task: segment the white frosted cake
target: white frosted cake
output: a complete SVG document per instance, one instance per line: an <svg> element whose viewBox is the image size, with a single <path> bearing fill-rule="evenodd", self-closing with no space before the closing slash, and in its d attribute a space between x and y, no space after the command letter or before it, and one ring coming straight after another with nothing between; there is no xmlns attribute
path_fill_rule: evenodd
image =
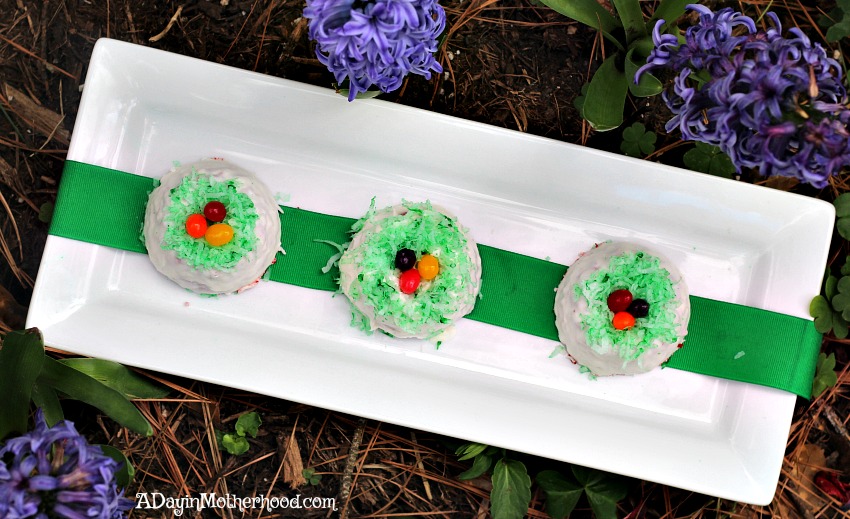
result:
<svg viewBox="0 0 850 519"><path fill-rule="evenodd" d="M404 203L375 211L374 201L366 216L354 224L352 241L339 261L341 289L351 303L354 315L352 324L366 331L380 330L397 338L439 338L457 321L472 311L481 287L481 262L476 244L448 211L428 203Z"/></svg>
<svg viewBox="0 0 850 519"><path fill-rule="evenodd" d="M557 290L555 305L556 324L560 339L573 359L596 375L637 374L649 371L659 366L681 347L685 338L690 314L690 303L686 284L678 270L668 260L643 246L626 243L605 242L582 254L568 270Z"/></svg>
<svg viewBox="0 0 850 519"><path fill-rule="evenodd" d="M182 287L201 294L226 294L253 286L273 262L280 247L281 232L278 205L269 191L252 173L220 159L207 159L194 163L175 167L165 175L150 195L145 215L143 235L151 262L158 271Z"/></svg>

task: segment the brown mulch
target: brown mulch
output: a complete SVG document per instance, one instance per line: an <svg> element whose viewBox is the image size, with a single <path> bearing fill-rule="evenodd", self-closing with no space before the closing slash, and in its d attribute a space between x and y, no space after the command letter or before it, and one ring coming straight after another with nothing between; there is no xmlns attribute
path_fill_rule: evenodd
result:
<svg viewBox="0 0 850 519"><path fill-rule="evenodd" d="M138 403L155 427L154 437L141 438L96 415L91 409L71 403L66 411L85 434L124 449L138 468L130 493L143 492L178 496L210 492L248 496L335 497L339 511L298 509L264 513L261 517L488 517L490 484L488 476L463 483L456 476L470 467L452 454L457 440L199 382L151 374L174 389L172 398ZM0 245L0 329L21 328L45 242L51 205L55 197L79 102L89 56L97 38L110 37L275 76L328 87L333 79L315 57L307 37L301 0L0 0ZM453 0L443 3L449 16L448 37L439 57L447 72L431 82L413 76L399 92L384 96L387 100L547 137L617 151L617 135L593 135L572 104L598 62L601 44L593 31L526 0ZM827 346L839 355L839 384L814 402L798 402L777 497L768 508L743 505L647 482L634 482L628 497L620 503L620 514L630 517L837 517L846 513L811 482L816 471L824 467L850 477L850 438L846 433L848 362L843 343L834 340ZM216 449L214 429L231 430L238 414L258 410L264 422L248 453L234 458ZM639 120L657 129L666 113L657 99L631 107L627 124ZM534 494L528 517L546 517L540 491ZM199 517L243 517L237 511L205 510ZM130 517L165 517L163 510L135 510ZM301 479L302 469L312 469L319 479L312 484ZM575 515L585 517L591 514L584 500ZM803 3L787 2L796 13L803 13ZM761 8L767 1L731 4ZM549 461L527 458L529 465L546 465ZM259 510L248 509L244 517L259 517ZM660 145L675 147L676 139L669 137Z"/></svg>

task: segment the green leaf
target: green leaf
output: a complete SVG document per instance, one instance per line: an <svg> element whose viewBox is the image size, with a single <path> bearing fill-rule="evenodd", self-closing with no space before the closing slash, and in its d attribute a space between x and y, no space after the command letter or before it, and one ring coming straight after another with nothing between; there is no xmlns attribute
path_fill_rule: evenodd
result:
<svg viewBox="0 0 850 519"><path fill-rule="evenodd" d="M310 485L314 486L319 484L321 480L322 476L320 474L316 474L314 468L303 468L302 471L302 477L304 477Z"/></svg>
<svg viewBox="0 0 850 519"><path fill-rule="evenodd" d="M563 519L569 516L575 507L583 492L583 488L575 483L569 480L561 474L552 470L547 470L539 473L536 478L537 483L546 494L546 499L545 504L547 513L555 519Z"/></svg>
<svg viewBox="0 0 850 519"><path fill-rule="evenodd" d="M38 219L45 223L50 223L54 210L54 204L51 202L45 202L40 206L39 210Z"/></svg>
<svg viewBox="0 0 850 519"><path fill-rule="evenodd" d="M824 293L827 300L831 300L835 296L837 292L837 286L838 278L832 275L828 275L824 287ZM844 269L842 266L842 275Z"/></svg>
<svg viewBox="0 0 850 519"><path fill-rule="evenodd" d="M833 10L830 15L834 21L825 34L827 41L834 42L838 41L846 37L850 36L850 6L850 2L839 0L839 7Z"/></svg>
<svg viewBox="0 0 850 519"><path fill-rule="evenodd" d="M14 434L24 434L28 429L28 419L32 389L41 370L45 358L43 338L37 328L24 331L17 331L7 334L0 350L0 398L4 401L0 405L0 440Z"/></svg>
<svg viewBox="0 0 850 519"><path fill-rule="evenodd" d="M611 41L616 42L616 39L610 34L623 25L595 0L541 0L541 2L557 12L574 20L601 31Z"/></svg>
<svg viewBox="0 0 850 519"><path fill-rule="evenodd" d="M850 310L850 294L840 292L834 296L831 302L834 309L839 312L843 313L848 310Z"/></svg>
<svg viewBox="0 0 850 519"><path fill-rule="evenodd" d="M594 513L598 519L616 519L617 503L627 495L627 484L623 478L612 474L588 468L572 465L573 474L584 489Z"/></svg>
<svg viewBox="0 0 850 519"><path fill-rule="evenodd" d="M724 152L719 152L711 157L708 173L712 175L731 179L736 170L734 165L729 157Z"/></svg>
<svg viewBox="0 0 850 519"><path fill-rule="evenodd" d="M850 276L843 276L837 281L836 287L839 293L850 293Z"/></svg>
<svg viewBox="0 0 850 519"><path fill-rule="evenodd" d="M630 43L647 35L647 28L643 18L643 14L638 0L611 0L614 6L624 28L626 33L627 41Z"/></svg>
<svg viewBox="0 0 850 519"><path fill-rule="evenodd" d="M845 193L838 196L833 203L835 207L836 211L836 216L840 218L845 217L850 217L850 193Z"/></svg>
<svg viewBox="0 0 850 519"><path fill-rule="evenodd" d="M845 339L848 335L848 323L838 312L833 312L832 322L833 328L833 333L837 339Z"/></svg>
<svg viewBox="0 0 850 519"><path fill-rule="evenodd" d="M810 304L809 311L810 315L814 318L814 324L817 331L823 334L828 333L833 327L833 311L828 301L823 296L819 295L813 298Z"/></svg>
<svg viewBox="0 0 850 519"><path fill-rule="evenodd" d="M491 511L493 519L520 519L526 515L531 498L531 480L523 463L515 460L501 459L495 465L492 478L491 503Z"/></svg>
<svg viewBox="0 0 850 519"><path fill-rule="evenodd" d="M657 138L656 133L646 131L645 127L641 122L636 122L623 131L623 140L621 144L621 150L628 155L634 157L638 157L653 152L655 148L654 144Z"/></svg>
<svg viewBox="0 0 850 519"><path fill-rule="evenodd" d="M38 383L46 385L75 399L96 407L118 423L137 433L147 436L152 434L152 427L136 407L120 393L96 380L46 355Z"/></svg>
<svg viewBox="0 0 850 519"><path fill-rule="evenodd" d="M618 69L616 64L617 56L613 54L605 60L596 72L590 82L583 106L582 115L597 131L606 131L616 128L623 123L623 114L628 87L624 72Z"/></svg>
<svg viewBox="0 0 850 519"><path fill-rule="evenodd" d="M695 142L695 147L684 154L683 159L685 166L692 170L710 174L726 178L731 178L735 171L735 168L728 156L718 147L713 146L700 142Z"/></svg>
<svg viewBox="0 0 850 519"><path fill-rule="evenodd" d="M850 240L850 217L838 217L836 224L836 229L841 237L846 240Z"/></svg>
<svg viewBox="0 0 850 519"><path fill-rule="evenodd" d="M813 382L812 398L816 398L827 389L834 386L837 382L837 376L834 370L835 366L835 357L833 352L828 357L824 353L820 353L818 359L815 378Z"/></svg>
<svg viewBox="0 0 850 519"><path fill-rule="evenodd" d="M589 82L582 85L580 96L579 95L575 98L573 102L574 107L580 112L578 113L583 113L583 108L589 86Z"/></svg>
<svg viewBox="0 0 850 519"><path fill-rule="evenodd" d="M482 453L475 457L471 468L458 475L458 479L466 481L474 479L482 475L490 469L493 461L493 457L484 453Z"/></svg>
<svg viewBox="0 0 850 519"><path fill-rule="evenodd" d="M121 364L109 360L89 358L69 358L58 361L97 380L122 394L128 399L154 399L163 398L169 394L170 390L143 377Z"/></svg>
<svg viewBox="0 0 850 519"><path fill-rule="evenodd" d="M121 466L115 475L116 484L121 488L127 488L133 479L135 474L135 469L125 454L120 450L110 445L101 444L100 447L105 455L106 455L118 462Z"/></svg>
<svg viewBox="0 0 850 519"><path fill-rule="evenodd" d="M44 418L48 426L51 427L60 421L64 419L64 414L56 391L47 386L43 386L37 382L32 386L32 393L31 397L34 404L43 411Z"/></svg>
<svg viewBox="0 0 850 519"><path fill-rule="evenodd" d="M243 436L243 437L249 435L253 438L257 436L259 427L262 422L258 413L253 411L241 415L237 420L235 428L238 435Z"/></svg>
<svg viewBox="0 0 850 519"><path fill-rule="evenodd" d="M356 94L355 99L368 99L375 98L384 93L380 90L376 91L369 90L364 92L360 92ZM347 98L348 98L351 89L337 89L336 92Z"/></svg>
<svg viewBox="0 0 850 519"><path fill-rule="evenodd" d="M840 268L840 273L845 276L850 275L850 256L845 257L845 261L844 265Z"/></svg>
<svg viewBox="0 0 850 519"><path fill-rule="evenodd" d="M489 447L485 444L471 442L461 445L455 452L456 455L459 455L458 461L463 461L477 456L486 450Z"/></svg>
<svg viewBox="0 0 850 519"><path fill-rule="evenodd" d="M661 0L661 1L647 24L650 29L655 26L655 21L659 20L665 20L667 26L673 26L674 22L685 13L685 9L688 4L695 3L693 0Z"/></svg>
<svg viewBox="0 0 850 519"><path fill-rule="evenodd" d="M629 50L626 56L624 65L625 69L625 77L628 83L629 90L635 97L647 97L659 94L663 89L662 83L654 76L648 72L643 73L638 83L635 83L634 78L639 68L645 64L646 60L646 54L642 57L637 47L633 46Z"/></svg>
<svg viewBox="0 0 850 519"><path fill-rule="evenodd" d="M228 434L223 434L221 446L231 455L241 455L248 451L249 447L249 444L246 438L237 434Z"/></svg>

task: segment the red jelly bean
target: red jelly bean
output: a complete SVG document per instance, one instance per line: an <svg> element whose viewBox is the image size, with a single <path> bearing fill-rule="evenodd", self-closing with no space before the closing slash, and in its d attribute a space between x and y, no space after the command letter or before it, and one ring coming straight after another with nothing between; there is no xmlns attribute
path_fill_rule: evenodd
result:
<svg viewBox="0 0 850 519"><path fill-rule="evenodd" d="M222 202L216 201L211 201L206 204L204 208L204 216L210 221L214 223L222 222L226 215L226 211L225 207Z"/></svg>
<svg viewBox="0 0 850 519"><path fill-rule="evenodd" d="M188 216L185 223L186 232L193 238L199 238L204 236L207 230L207 221L203 214L193 214Z"/></svg>
<svg viewBox="0 0 850 519"><path fill-rule="evenodd" d="M626 311L633 299L633 296L629 290L623 289L619 290L615 290L608 296L607 301L608 308L614 313Z"/></svg>
<svg viewBox="0 0 850 519"><path fill-rule="evenodd" d="M406 294L410 294L414 293L420 284L421 278L420 273L415 268L402 273L399 278L399 287L402 292Z"/></svg>
<svg viewBox="0 0 850 519"><path fill-rule="evenodd" d="M635 319L632 315L625 311L621 311L616 313L613 318L613 322L612 323L615 329L619 330L623 330L631 328L635 325Z"/></svg>

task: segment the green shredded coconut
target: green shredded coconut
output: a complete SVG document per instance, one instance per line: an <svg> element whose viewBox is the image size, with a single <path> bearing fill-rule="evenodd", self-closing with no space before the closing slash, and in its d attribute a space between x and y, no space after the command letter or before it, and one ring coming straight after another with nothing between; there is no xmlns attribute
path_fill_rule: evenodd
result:
<svg viewBox="0 0 850 519"><path fill-rule="evenodd" d="M584 365L579 365L579 373L583 374L587 374L589 380L597 380L597 376L593 373L591 369Z"/></svg>
<svg viewBox="0 0 850 519"><path fill-rule="evenodd" d="M379 319L390 320L399 328L408 333L417 334L424 326L435 323L448 324L460 305L468 302L474 297L468 288L473 282L471 275L473 264L466 251L467 241L456 220L434 210L430 203L413 203L402 201L408 214L391 216L378 222L378 230L370 234L356 251L343 257L343 261L358 263L362 268L357 280L351 285L351 298L356 301L363 294ZM396 252L405 247L416 252L418 257L427 253L437 258L440 268L438 276L430 281L423 280L415 294L409 296L399 291L397 270L394 265ZM357 234L376 213L374 198L369 210L364 217L353 224L351 231ZM352 306L354 313L359 312Z"/></svg>
<svg viewBox="0 0 850 519"><path fill-rule="evenodd" d="M656 347L660 343L671 344L679 340L675 311L680 303L677 299L669 271L660 266L660 261L657 257L638 251L618 255L611 258L607 269L599 269L586 280L575 285L574 290L577 298L586 298L588 306L588 312L581 316L581 323L589 346L599 353L614 349L624 361L635 360L648 350ZM607 306L607 298L614 290L628 289L635 299L645 299L649 304L649 314L645 317L636 319L635 326L625 330L616 330L612 324L613 314Z"/></svg>
<svg viewBox="0 0 850 519"><path fill-rule="evenodd" d="M550 354L548 358L554 358L554 357L567 354L567 350L564 344L559 343Z"/></svg>
<svg viewBox="0 0 850 519"><path fill-rule="evenodd" d="M737 360L744 356L745 354L745 352L744 351L740 351L735 355L733 359L736 360Z"/></svg>
<svg viewBox="0 0 850 519"><path fill-rule="evenodd" d="M327 274L339 260L341 258L350 242L347 242L343 244L338 244L330 240L314 239L314 242L327 244L337 249L338 252L330 257L325 266L321 270L322 274Z"/></svg>
<svg viewBox="0 0 850 519"><path fill-rule="evenodd" d="M244 256L255 248L257 240L255 229L258 215L252 201L248 195L238 192L239 182L235 179L222 182L201 174L193 169L170 194L171 203L164 218L166 229L161 247L166 250L173 250L178 258L185 261L192 267L200 269L212 269L225 271L234 268ZM231 241L221 246L210 246L204 238L193 238L186 232L185 223L188 216L192 214L202 214L205 205L211 201L218 201L224 204L227 213L224 222L233 228L234 234Z"/></svg>

